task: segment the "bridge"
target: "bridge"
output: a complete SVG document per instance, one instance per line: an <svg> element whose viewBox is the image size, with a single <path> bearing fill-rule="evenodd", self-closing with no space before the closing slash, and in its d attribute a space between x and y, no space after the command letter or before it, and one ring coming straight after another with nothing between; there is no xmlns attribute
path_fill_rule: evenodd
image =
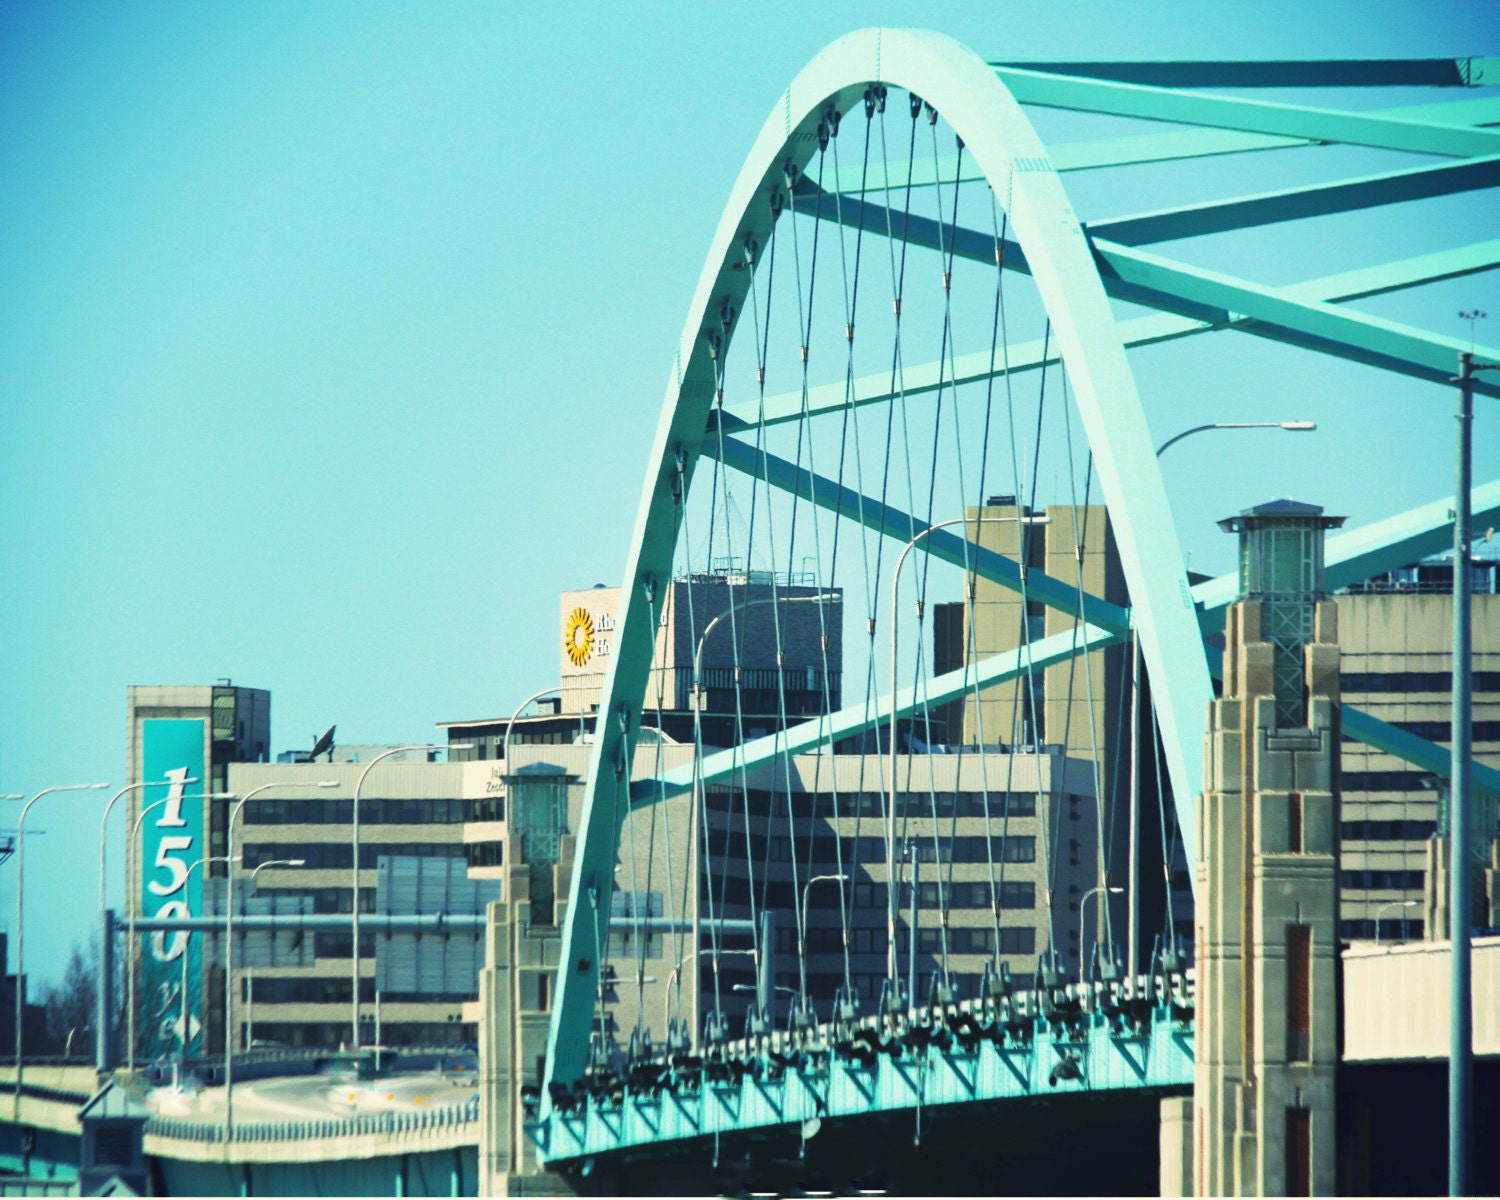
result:
<svg viewBox="0 0 1500 1200"><path fill-rule="evenodd" d="M146 1148L194 1189L289 1191L325 1162L317 1187L422 1194L579 1189L796 1178L829 1145L847 1161L818 1170L854 1188L859 1147L908 1160L964 1114L1036 1135L1116 1113L1166 1187L1193 1188L1192 1096L1243 1069L1217 1032L1247 988L1252 938L1220 936L1234 921L1281 921L1265 894L1224 896L1243 862L1280 871L1309 937L1303 990L1314 997L1304 1026L1289 999L1264 1068L1297 1088L1289 1114L1331 1112L1337 1022L1332 973L1345 963L1347 1027L1369 1032L1357 1061L1381 1063L1379 1015L1419 1013L1419 997L1390 1001L1408 959L1337 951L1337 734L1444 779L1447 748L1343 702L1319 655L1336 645L1324 597L1452 546L1452 496L1316 541L1316 583L1295 636L1246 617L1244 574L1206 579L1187 572L1133 361L1202 338L1256 338L1421 382L1445 404L1462 354L1500 360L1500 352L1368 314L1351 303L1500 266L1500 241L1453 235L1451 247L1319 276L1274 284L1188 261L1203 239L1475 192L1500 182L1500 60L1059 63L992 61L931 32L870 29L839 39L795 77L753 141L712 240L670 368L587 746L523 748L509 781L504 902L492 907L478 1001L482 1072L477 1099L420 1118L392 1113L224 1124L211 1112L150 1118ZM1327 158L1333 146L1387 151L1400 165L1249 194L1084 220L1065 180L1081 172L1164 171L1233 156ZM1270 732L1277 754L1323 756L1321 781L1276 788L1279 844L1223 841L1220 800L1233 794L1225 739ZM1256 99L1267 88L1384 89L1451 88L1459 98L1402 107L1326 107ZM85 1093L22 1093L13 1124L61 1130ZM1122 122L1118 137L1045 141L1034 118L1042 110ZM1259 1188L1291 1190L1295 1169L1268 1130ZM1468 497L1478 527L1500 523L1500 480ZM581 617L567 634L581 666L605 631ZM1332 1150L1315 1149L1307 1187L1327 1191ZM1494 805L1500 771L1475 764L1472 785ZM691 713L685 737L670 735L672 711ZM1471 389L1487 402L1500 385L1476 376ZM1478 1053L1500 1055L1488 1025Z"/></svg>
<svg viewBox="0 0 1500 1200"><path fill-rule="evenodd" d="M937 34L878 29L851 34L822 51L790 85L753 142L712 242L672 364L620 595L581 812L569 846L539 864L555 871L556 905L530 902L530 920L556 930L544 1076L525 1096L528 1133L547 1166L604 1170L615 1159L756 1127L805 1130L878 1112L1135 1089L1161 1094L1189 1085L1195 1028L1175 972L1188 952L1166 887L1151 931L1138 909L1142 808L1158 865L1201 891L1220 864L1198 862L1206 718L1223 665L1211 645L1245 580L1189 577L1128 352L1207 335L1261 338L1425 382L1445 404L1467 342L1367 315L1349 302L1494 267L1498 244L1480 241L1287 285L1236 276L1162 251L1161 245L1494 187L1500 146L1494 97L1354 110L1259 101L1256 89L1475 85L1494 78L1494 61L1080 64L989 61ZM1072 172L1159 169L1231 155L1315 154L1333 144L1413 155L1389 171L1084 221L1064 182ZM1451 500L1328 537L1319 585L1328 592L1452 546ZM708 710L704 662L735 681L718 702L735 717L730 745L706 744L699 721L688 752L671 755L639 732L663 724L662 671L691 664L696 712ZM1447 749L1343 703L1342 733L1442 778ZM1049 145L1032 120L1041 109L1156 122L1160 131ZM655 890L690 929L652 948ZM760 929L768 910L781 922L780 945L715 929L726 918ZM620 893L642 923L634 937L609 936ZM1050 776L1017 783L1028 753L1062 756ZM772 705L749 702L748 672L776 673ZM1472 496L1475 512L1494 513L1500 490L1488 483ZM1149 712L1129 705L1135 678L1149 679ZM1499 776L1476 766L1474 784L1493 796ZM824 692L813 716L801 695L818 679ZM1110 897L1130 893L1125 923ZM1059 480L1042 504L1040 474Z"/></svg>

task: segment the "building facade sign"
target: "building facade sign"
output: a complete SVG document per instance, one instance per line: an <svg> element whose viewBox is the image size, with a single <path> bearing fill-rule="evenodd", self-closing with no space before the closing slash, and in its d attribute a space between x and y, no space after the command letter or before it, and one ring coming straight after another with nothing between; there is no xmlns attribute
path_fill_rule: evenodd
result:
<svg viewBox="0 0 1500 1200"><path fill-rule="evenodd" d="M139 911L159 918L202 915L204 867L194 867L206 854L202 782L187 784L186 779L203 780L207 774L204 760L205 722L200 719L148 719L142 725L143 778L172 780L165 802L146 813L141 833L142 872ZM195 941L185 932L151 934L142 957L142 1011L148 1014L144 1029L149 1053L160 1054L184 1050L190 1056L198 1051L201 1023L193 987L201 977L201 938ZM187 989L188 1003L183 1005L183 988Z"/></svg>

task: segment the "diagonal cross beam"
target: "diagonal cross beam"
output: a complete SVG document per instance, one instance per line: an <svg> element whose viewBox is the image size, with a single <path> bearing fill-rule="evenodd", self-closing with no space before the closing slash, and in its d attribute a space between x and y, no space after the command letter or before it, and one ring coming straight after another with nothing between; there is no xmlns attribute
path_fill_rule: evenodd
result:
<svg viewBox="0 0 1500 1200"><path fill-rule="evenodd" d="M1108 295L1219 326L1251 317L1241 328L1255 335L1448 385L1460 350L1471 349L1457 340L1319 302L1300 299L1287 290L1263 286L1095 239L1091 246ZM935 249L943 248L957 257L989 263L995 262L994 235L962 227L951 228L929 218L890 212L892 225L904 227L909 243ZM824 195L815 209L818 215L851 224L863 217L867 228L884 228L886 208L846 198L835 208L835 197ZM1028 270L1019 249L1006 246L1006 265ZM1475 380L1475 392L1500 397L1500 383ZM1500 358L1500 350L1481 346L1473 349L1478 356Z"/></svg>
<svg viewBox="0 0 1500 1200"><path fill-rule="evenodd" d="M927 706L936 705L964 696L976 688L986 688L1069 660L1075 655L1097 650L1124 640L1127 634L1082 624L1074 629L1039 640L1031 645L993 655L972 666L937 675L923 686L900 689L895 695L895 717L900 718ZM698 786L707 786L792 755L807 752L865 732L891 720L893 700L888 692L875 702L848 706L828 716L803 721L785 730L744 745L707 754L696 764ZM690 763L652 778L635 781L630 788L631 808L640 808L687 792L693 788L695 767Z"/></svg>
<svg viewBox="0 0 1500 1200"><path fill-rule="evenodd" d="M839 483L734 438L725 437L721 449L715 439L704 440L703 455L718 458L724 464L875 531L904 540L914 538L928 528L927 523ZM934 557L1019 593L1024 587L1026 596L1114 633L1129 629L1129 610L1087 593L1080 594L1079 589L1034 567L1027 569L1023 583L1022 572L1016 561L978 545L946 529L933 529L919 543Z"/></svg>
<svg viewBox="0 0 1500 1200"><path fill-rule="evenodd" d="M1200 127L1190 129L1059 144L1048 149L1053 168L1060 173L1318 145L1315 140ZM842 167L830 182L825 174L826 189L847 194L899 189L954 183L979 181L984 176L969 157L960 168L957 156L949 155L933 159ZM1469 127L1500 124L1500 97L1483 97L1478 99L1377 110L1368 115Z"/></svg>
<svg viewBox="0 0 1500 1200"><path fill-rule="evenodd" d="M1052 74L1001 67L995 72L1019 102L1027 104L1326 142L1334 142L1422 154L1471 157L1493 154L1500 148L1500 133L1479 129L1457 128L1444 124L1150 86Z"/></svg>
<svg viewBox="0 0 1500 1200"><path fill-rule="evenodd" d="M727 432L762 424L771 425L842 410L851 394L856 407L924 394L941 387L970 384L1054 365L1061 361L1054 344L1045 348L1039 339L1010 346L1008 355L991 356L988 351L956 356L948 366L933 362L903 368L901 390L892 392L890 371L855 379L852 387L845 381L809 387L805 407L801 391L769 397L762 404L725 404L720 418ZM1337 302L1375 295L1500 267L1500 238L1462 247L1363 268L1284 287L1281 293L1305 300ZM1229 328L1246 329L1254 323L1249 317L1220 323L1165 314L1155 314L1119 322L1118 330L1123 346L1133 348Z"/></svg>

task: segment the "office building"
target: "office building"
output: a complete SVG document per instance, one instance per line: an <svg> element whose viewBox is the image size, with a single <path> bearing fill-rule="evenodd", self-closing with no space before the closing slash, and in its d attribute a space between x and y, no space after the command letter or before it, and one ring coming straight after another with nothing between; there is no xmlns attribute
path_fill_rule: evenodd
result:
<svg viewBox="0 0 1500 1200"><path fill-rule="evenodd" d="M1349 588L1336 598L1343 660L1342 698L1351 706L1427 740L1450 744L1453 660L1452 553L1432 558ZM1423 901L1429 839L1441 831L1440 792L1425 771L1357 742L1345 740L1342 752L1342 841L1340 935L1345 939L1415 940L1424 937ZM1492 545L1480 549L1472 564L1472 725L1474 761L1500 767L1500 557ZM1496 800L1476 790L1473 803L1483 806L1489 832L1495 829ZM1478 905L1474 917L1482 927L1491 917ZM1490 840L1476 840L1476 850L1491 854Z"/></svg>

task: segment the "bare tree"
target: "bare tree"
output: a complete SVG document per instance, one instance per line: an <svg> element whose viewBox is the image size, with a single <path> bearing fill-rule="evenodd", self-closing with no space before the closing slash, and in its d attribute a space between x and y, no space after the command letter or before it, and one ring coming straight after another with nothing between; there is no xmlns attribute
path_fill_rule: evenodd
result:
<svg viewBox="0 0 1500 1200"><path fill-rule="evenodd" d="M86 948L75 942L61 981L47 987L44 996L48 1033L58 1050L65 1048L70 1031L75 1031L73 1040L75 1051L84 1028L92 1030L97 1002L97 983L99 960L97 943L92 940Z"/></svg>

